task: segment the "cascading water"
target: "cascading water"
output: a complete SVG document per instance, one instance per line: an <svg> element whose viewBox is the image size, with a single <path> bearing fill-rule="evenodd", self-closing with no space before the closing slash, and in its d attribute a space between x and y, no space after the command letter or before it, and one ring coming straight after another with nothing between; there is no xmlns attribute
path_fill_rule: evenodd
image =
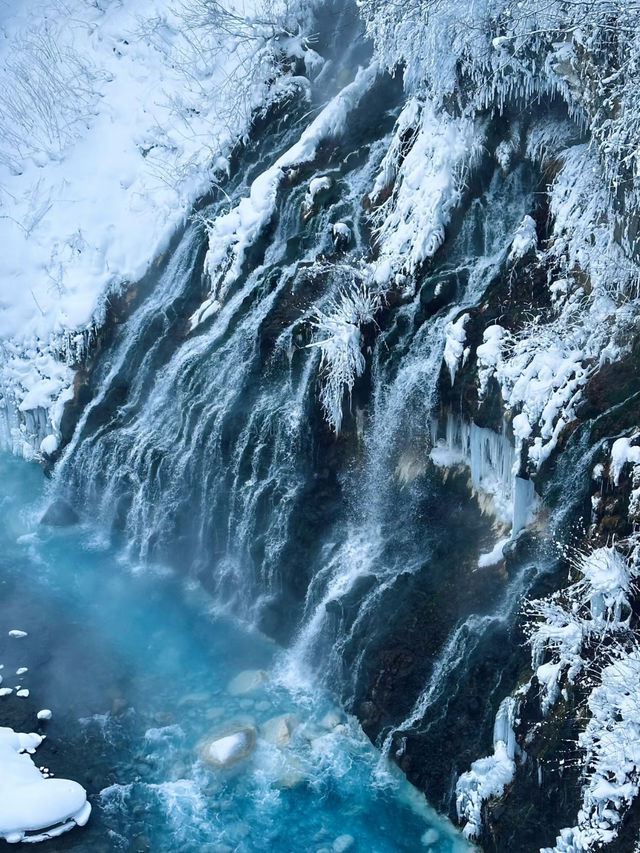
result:
<svg viewBox="0 0 640 853"><path fill-rule="evenodd" d="M297 511L310 528L317 524L304 505L321 499L323 472L317 470L312 407L317 351L306 349L301 321L323 290L330 294L333 277L316 264L319 257L333 254L331 225L349 212L356 239L350 262L357 263L364 215L357 208L382 154L385 139L374 136L389 128L393 117L372 113L370 103L354 115L355 125L325 158L321 172L333 182L333 201L306 226L299 216L309 183L300 177L288 188L273 224L217 316L188 335L185 322L202 293L202 225L190 224L153 291L116 335L114 346L93 380L97 393L85 412L60 467L59 481L68 482L74 498L99 507L102 519L122 527L142 558L167 557L179 561L215 589L216 597L254 620L264 598L283 589L280 567L290 556L292 518ZM254 177L265 171L281 150L291 149L301 135L302 118L272 128L269 146L261 140L258 163L253 163L253 149L243 154L237 186L225 187L225 196L204 213L208 219L224 215L228 202L243 198ZM309 567L300 562L300 589L304 590ZM357 136L369 141L354 145ZM381 91L395 88L387 81Z"/></svg>
<svg viewBox="0 0 640 853"><path fill-rule="evenodd" d="M214 602L285 643L278 667L280 681L294 688L322 676L366 730L447 811L456 781L451 755L460 769L479 753L515 664L502 640L535 573L527 559L511 579L475 573L479 550L490 550L496 540L489 519L468 500L466 478L443 481L429 460L447 323L476 303L503 272L513 235L532 203L536 177L526 165L505 174L493 164L473 181L441 252L421 277L415 294L393 292L364 333L367 368L345 401L342 433L336 438L325 422L316 396L321 358L312 338L312 318L352 280L368 279L374 241L363 204L387 148L401 98L400 85L372 67L357 74L355 63L369 60L345 22L344 42L355 46L341 59L352 75L346 86L327 71L312 103L315 120L293 107L266 120L259 139L240 152L229 183L186 229L155 280L146 281L129 316L115 330L90 379L90 398L55 473L55 489L120 532L137 560L167 562L198 578L213 594ZM203 269L206 246L204 221L216 239L223 239L229 221L255 229L251 240L229 243L225 263L239 270L220 293L211 293ZM404 757L407 738L424 738L423 752L446 737L451 745L428 771ZM259 225L242 223L249 202L262 204Z"/></svg>

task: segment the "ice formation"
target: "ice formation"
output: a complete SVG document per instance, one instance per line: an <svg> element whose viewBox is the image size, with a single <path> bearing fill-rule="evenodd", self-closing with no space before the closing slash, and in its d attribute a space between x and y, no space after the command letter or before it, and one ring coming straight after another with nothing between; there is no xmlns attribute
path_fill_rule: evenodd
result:
<svg viewBox="0 0 640 853"><path fill-rule="evenodd" d="M513 727L518 704L514 697L509 696L502 701L495 719L493 738L493 755L473 761L470 770L460 776L456 785L456 806L459 819L464 823L463 832L467 838L475 838L480 831L482 805L487 799L500 796L515 775L515 759L517 747Z"/></svg>
<svg viewBox="0 0 640 853"><path fill-rule="evenodd" d="M531 521L535 512L536 499L533 483L516 475L517 467L516 451L506 436L449 415L446 424L445 436L436 440L429 456L437 466L450 467L461 464L469 467L472 485L475 491L488 499L487 507L500 522L510 526L512 538ZM438 436L438 426L434 424L431 431L434 436Z"/></svg>

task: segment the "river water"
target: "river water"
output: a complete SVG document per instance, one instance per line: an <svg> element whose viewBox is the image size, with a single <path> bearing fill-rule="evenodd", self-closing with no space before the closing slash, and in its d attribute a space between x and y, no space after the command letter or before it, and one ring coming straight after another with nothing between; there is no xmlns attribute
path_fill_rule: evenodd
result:
<svg viewBox="0 0 640 853"><path fill-rule="evenodd" d="M347 844L352 851L452 851L468 849L460 836L428 807L423 797L391 766L381 773L380 756L353 719L342 715L322 689L292 692L278 675L290 667L286 651L213 610L209 596L161 566L135 566L91 524L55 530L38 523L46 504L46 483L40 469L12 457L0 456L0 659L5 685L29 688L29 697L0 697L0 719L23 730L38 730L37 711L45 706L54 712L36 761L60 776L71 776L86 787L94 809L89 824L43 846L41 850L102 851L271 851L331 851ZM259 733L254 753L227 770L212 769L199 758L199 743L237 724L256 726ZM281 714L291 714L292 732L289 744L274 745L262 725ZM268 677L257 689L235 696L228 683L242 671L258 669ZM23 639L9 638L8 631L17 628L28 633ZM12 675L21 666L29 669L21 676Z"/></svg>

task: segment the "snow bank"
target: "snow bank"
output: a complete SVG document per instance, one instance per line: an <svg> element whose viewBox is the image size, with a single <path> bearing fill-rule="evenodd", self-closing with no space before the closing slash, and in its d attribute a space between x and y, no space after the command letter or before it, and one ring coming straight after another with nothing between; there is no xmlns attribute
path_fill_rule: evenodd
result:
<svg viewBox="0 0 640 853"><path fill-rule="evenodd" d="M497 542L493 549L489 552L481 554L478 560L478 568L486 568L498 564L503 558L504 547L510 542L510 537L504 537Z"/></svg>
<svg viewBox="0 0 640 853"><path fill-rule="evenodd" d="M43 738L36 734L15 733L11 728L0 727L0 832L0 836L10 843L45 841L71 829L76 825L83 826L89 819L91 807L86 798L86 793L81 786L70 780L45 778L34 764L30 756L41 743Z"/></svg>
<svg viewBox="0 0 640 853"><path fill-rule="evenodd" d="M102 320L110 290L140 279L162 252L198 197L208 190L233 142L247 129L252 108L288 85L278 66L286 54L303 52L303 40L280 35L288 22L284 4L251 0L225 5L173 0L110 0L106 2L27 0L18 4L3 4L0 25L0 297L0 442L19 452L58 432L60 411L71 385L77 346L95 323Z"/></svg>

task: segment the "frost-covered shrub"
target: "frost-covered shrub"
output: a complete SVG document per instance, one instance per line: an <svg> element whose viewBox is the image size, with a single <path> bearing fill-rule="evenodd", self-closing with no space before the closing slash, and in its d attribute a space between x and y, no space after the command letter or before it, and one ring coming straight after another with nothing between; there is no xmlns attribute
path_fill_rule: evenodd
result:
<svg viewBox="0 0 640 853"><path fill-rule="evenodd" d="M640 6L636 0L603 0L597 3L544 0L523 3L518 0L485 0L467 4L454 0L410 0L401 4L391 4L383 0L362 0L358 3L381 62L391 68L403 66L406 86L413 93L430 99L436 108L443 108L452 114L473 117L486 109L501 111L509 104L528 106L536 99L562 98L571 117L590 134L601 167L597 176L607 196L606 215L614 219L618 210L630 215L640 207L640 159L636 145L640 132L640 32L637 25ZM618 239L628 257L637 250L635 231L622 221L618 222Z"/></svg>
<svg viewBox="0 0 640 853"><path fill-rule="evenodd" d="M528 458L533 469L538 470L555 449L562 430L576 418L576 409L588 381L602 365L620 358L627 351L636 332L637 321L633 304L624 301L618 306L607 293L597 293L587 297L575 281L559 278L552 281L550 288L554 312L536 315L514 334L496 323L484 330L483 343L476 350L479 377L478 394L482 398L492 377L497 380L506 411L514 414L513 427L517 441L528 443Z"/></svg>
<svg viewBox="0 0 640 853"><path fill-rule="evenodd" d="M354 281L351 285L342 286L338 294L330 299L323 307L317 309L310 322L320 339L308 345L321 348L321 369L323 374L320 399L327 421L336 433L340 432L343 414L342 407L345 391L350 394L356 379L364 372L366 364L362 349L362 339L361 326L372 321L381 305L381 296L371 291L366 284Z"/></svg>
<svg viewBox="0 0 640 853"><path fill-rule="evenodd" d="M554 848L546 848L540 853L579 853L600 848L615 839L625 811L637 796L640 789L640 647L632 642L629 648L617 644L606 656L607 663L599 674L597 686L590 693L587 704L591 716L585 730L579 735L578 744L584 753L584 784L582 792L582 803L575 826L561 830Z"/></svg>
<svg viewBox="0 0 640 853"><path fill-rule="evenodd" d="M98 83L101 76L91 63L88 57L78 52L65 36L60 26L56 26L51 19L45 19L41 24L22 35L18 50L11 51L2 59L0 71L0 163L16 174L22 170L25 158L33 158L39 166L51 158L59 158L67 146L76 139L93 112L95 103L99 96Z"/></svg>
<svg viewBox="0 0 640 853"><path fill-rule="evenodd" d="M587 287L595 294L626 294L633 295L637 293L640 270L623 249L616 237L616 218L607 212L610 205L609 192L601 180L601 165L586 145L575 145L561 154L562 166L549 190L551 215L554 220L548 256L561 275L569 276L577 272L580 277L588 276Z"/></svg>
<svg viewBox="0 0 640 853"><path fill-rule="evenodd" d="M577 555L574 560L574 570L580 575L574 583L547 598L529 602L525 610L529 620L527 628L532 658L532 665L542 689L542 709L546 712L558 699L560 680L565 678L572 683L589 665L588 644L625 633L629 629L631 614L630 595L635 588L638 569L635 559L626 557L613 547L597 549L586 555Z"/></svg>

